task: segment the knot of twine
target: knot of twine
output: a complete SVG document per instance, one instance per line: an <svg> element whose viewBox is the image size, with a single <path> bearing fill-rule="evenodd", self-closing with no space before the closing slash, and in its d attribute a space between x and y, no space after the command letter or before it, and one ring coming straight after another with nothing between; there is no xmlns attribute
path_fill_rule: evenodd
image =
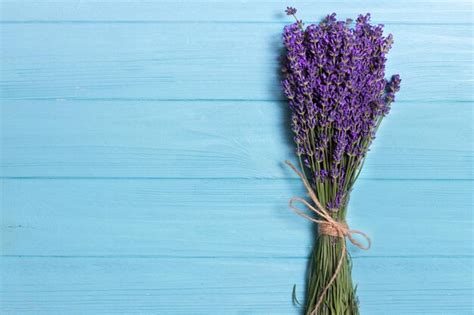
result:
<svg viewBox="0 0 474 315"><path fill-rule="evenodd" d="M337 221L331 216L329 211L321 204L306 177L289 161L284 162L301 178L311 200L316 206L315 207L301 197L292 197L289 202L289 207L297 214L313 222L318 224L319 235L326 235L343 238L341 254L336 268L330 280L323 290L314 309L310 315L314 315L320 307L327 292L335 280L338 274L341 270L342 264L347 250L346 247L345 238L348 238L351 243L357 247L364 250L368 250L371 245L371 241L367 234L358 230L351 230L346 223ZM300 202L310 210L318 215L318 219L307 214L295 205L296 202ZM364 245L353 238L353 234L359 234L367 241L367 245Z"/></svg>

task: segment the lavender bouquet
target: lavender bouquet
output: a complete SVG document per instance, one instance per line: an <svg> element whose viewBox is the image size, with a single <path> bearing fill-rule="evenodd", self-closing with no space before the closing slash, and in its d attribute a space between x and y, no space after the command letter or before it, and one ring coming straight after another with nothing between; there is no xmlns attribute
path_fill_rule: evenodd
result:
<svg viewBox="0 0 474 315"><path fill-rule="evenodd" d="M290 205L297 213L318 224L319 234L313 250L308 271L306 314L358 314L358 302L351 276L351 261L346 249L346 238L358 247L365 249L370 248L370 241L365 233L350 229L345 222L350 192L360 172L370 145L383 118L388 113L400 86L400 75L393 75L389 81L385 79L386 56L393 42L392 35L383 36L383 25L370 25L370 14L360 16L355 20L338 21L335 14L330 14L320 24L305 26L295 17L296 23L284 27L283 40L286 51L283 63L283 91L288 100L291 113L291 125L301 170L287 162L302 179L311 200L295 197L290 200ZM369 243L365 246L355 240L353 234L361 234ZM296 8L287 8L287 14L295 16ZM306 212L295 206L298 202L306 206ZM315 212L309 216L308 210Z"/></svg>

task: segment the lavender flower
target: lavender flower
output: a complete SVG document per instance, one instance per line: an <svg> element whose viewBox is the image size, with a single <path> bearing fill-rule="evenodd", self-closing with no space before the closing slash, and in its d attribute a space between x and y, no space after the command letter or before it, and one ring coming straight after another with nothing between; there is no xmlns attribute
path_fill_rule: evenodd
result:
<svg viewBox="0 0 474 315"><path fill-rule="evenodd" d="M390 106L399 90L401 81L399 75L393 75L389 81L385 80L385 71L386 55L394 42L391 35L383 36L383 25L370 25L370 14L359 16L351 28L352 20L338 21L335 13L328 15L319 25L310 25L304 29L300 20L284 28L283 39L286 53L283 64L284 78L282 82L283 91L288 100L292 116L292 127L298 155L306 168L313 174L312 179L316 188L327 184L326 189L316 190L328 207L337 208L344 206L344 200L352 186L382 118L389 112ZM286 13L294 16L297 10L288 6Z"/></svg>
<svg viewBox="0 0 474 315"><path fill-rule="evenodd" d="M293 7L287 7L285 11L288 16L295 15L297 13L297 9Z"/></svg>
<svg viewBox="0 0 474 315"><path fill-rule="evenodd" d="M334 220L344 222L350 192L360 172L363 162L383 117L388 113L401 84L400 75L394 75L389 79L385 80L385 70L386 56L393 43L392 35L383 36L383 25L370 25L370 14L361 15L355 20L338 21L335 14L328 15L320 24L303 27L303 22L295 17L296 9L288 7L286 13L294 17L296 22L285 27L283 33L283 40L286 52L282 68L283 72L282 89L288 100L291 113L291 127L294 134L297 155L306 178L311 183L319 201L329 210ZM359 314L355 289L350 278L350 269L349 256L341 260L334 258L341 254L337 246L337 242L345 242L344 238L330 237L318 237L311 261L309 272L306 311L307 315L322 314ZM325 295L328 280L334 290ZM340 267L347 272L333 274L332 271ZM318 300L321 293L324 300L320 309Z"/></svg>

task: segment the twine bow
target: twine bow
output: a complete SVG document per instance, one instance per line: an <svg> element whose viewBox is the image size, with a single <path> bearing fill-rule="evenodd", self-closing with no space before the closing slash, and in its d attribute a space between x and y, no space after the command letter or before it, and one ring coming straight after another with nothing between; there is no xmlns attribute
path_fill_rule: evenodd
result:
<svg viewBox="0 0 474 315"><path fill-rule="evenodd" d="M346 223L337 221L331 216L329 211L323 207L305 176L289 161L284 162L301 178L311 200L317 206L315 207L301 197L292 197L289 202L289 207L297 214L315 223L319 224L319 233L323 235L330 235L340 237L344 239L347 237L352 244L363 250L368 250L371 245L371 241L367 234L361 231L349 229ZM330 280L323 290L314 309L311 313L311 315L315 315L322 302L327 292L335 280L341 269L344 258L347 250L345 242L343 239L342 246L342 251L335 271ZM299 202L306 206L310 210L318 215L317 219L307 214L295 205L295 202ZM353 238L353 234L359 234L368 241L366 246L359 242Z"/></svg>

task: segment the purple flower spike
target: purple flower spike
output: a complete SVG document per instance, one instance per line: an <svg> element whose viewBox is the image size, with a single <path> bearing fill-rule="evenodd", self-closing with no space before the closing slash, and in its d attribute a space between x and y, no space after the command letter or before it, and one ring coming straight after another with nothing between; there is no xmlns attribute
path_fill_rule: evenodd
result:
<svg viewBox="0 0 474 315"><path fill-rule="evenodd" d="M293 7L287 7L285 11L288 16L295 15L297 13L297 9Z"/></svg>
<svg viewBox="0 0 474 315"><path fill-rule="evenodd" d="M393 75L389 81L385 79L386 56L393 42L392 34L384 36L383 25L370 25L370 14L360 15L353 24L345 20L338 21L334 13L327 16L322 23L310 25L304 28L300 20L284 28L283 39L286 53L283 64L283 91L288 100L292 116L292 129L297 147L297 154L311 173L314 183L335 185L334 189L324 190L334 192L325 201L335 207L340 207L352 185L383 117L387 115L399 89L401 80L399 75ZM292 15L296 14L296 9L288 7L285 13Z"/></svg>

